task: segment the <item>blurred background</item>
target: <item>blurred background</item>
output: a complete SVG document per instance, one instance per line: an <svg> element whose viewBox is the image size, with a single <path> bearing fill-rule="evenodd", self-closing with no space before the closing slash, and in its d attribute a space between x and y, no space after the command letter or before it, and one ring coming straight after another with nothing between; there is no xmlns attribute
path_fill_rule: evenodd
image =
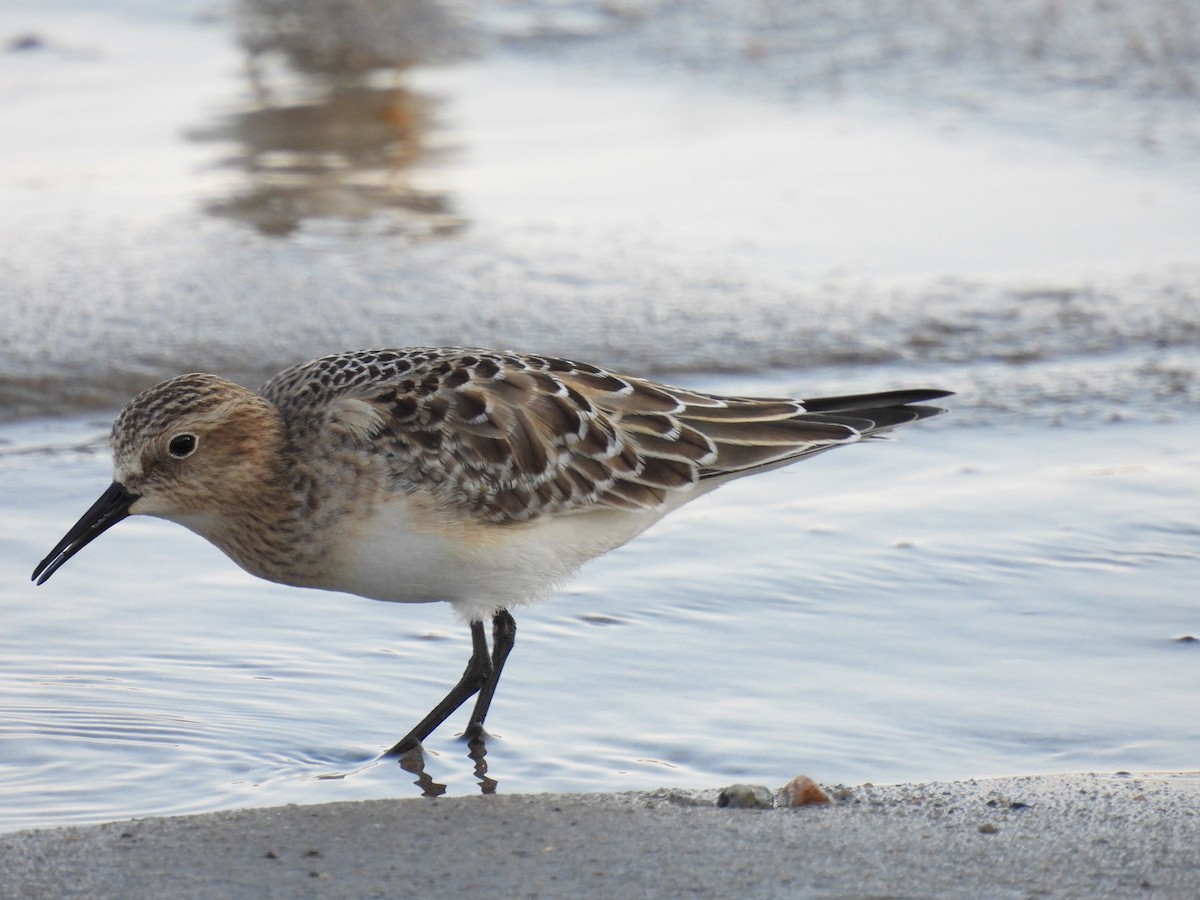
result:
<svg viewBox="0 0 1200 900"><path fill-rule="evenodd" d="M373 761L456 677L467 654L466 630L443 609L402 607L257 583L185 531L159 522L126 522L35 594L27 573L108 482L107 424L130 395L170 375L202 369L254 386L285 365L348 348L449 344L550 352L708 390L798 396L909 386L955 389L951 415L908 431L894 444L853 449L727 488L591 567L555 601L520 615L521 639L492 715L499 738L488 757L501 791L610 790L754 780L885 781L1053 771L1194 769L1200 746L1197 568L1200 531L1200 8L1188 0L749 0L539 0L8 0L0 11L0 602L0 828L249 805L415 794L409 775ZM431 777L459 792L478 788L451 726L431 750Z"/></svg>

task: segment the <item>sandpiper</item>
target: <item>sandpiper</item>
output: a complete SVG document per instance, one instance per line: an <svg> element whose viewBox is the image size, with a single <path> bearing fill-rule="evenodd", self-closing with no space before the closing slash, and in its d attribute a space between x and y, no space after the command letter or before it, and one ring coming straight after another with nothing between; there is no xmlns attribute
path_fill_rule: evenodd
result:
<svg viewBox="0 0 1200 900"><path fill-rule="evenodd" d="M212 374L182 374L133 397L112 426L114 482L33 571L39 585L97 536L132 513L156 516L182 524L212 542L245 570L272 581L397 602L447 601L470 625L473 649L464 675L443 700L386 753L398 756L416 747L471 696L478 695L465 735L477 741L517 628L509 609L544 598L589 560L622 545L673 510L730 480L776 468L944 411L923 403L950 395L947 390L919 389L803 400L720 396L621 375L596 366L545 356L462 348L412 348L345 352L295 366L271 378L257 393ZM483 622L491 619L493 638L489 649Z"/></svg>

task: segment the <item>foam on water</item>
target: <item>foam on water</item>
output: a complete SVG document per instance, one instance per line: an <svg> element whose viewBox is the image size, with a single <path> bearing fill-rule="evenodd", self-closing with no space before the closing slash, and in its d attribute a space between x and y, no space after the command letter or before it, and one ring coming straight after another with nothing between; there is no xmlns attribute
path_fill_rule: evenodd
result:
<svg viewBox="0 0 1200 900"><path fill-rule="evenodd" d="M0 57L0 72L22 90L5 112L9 130L23 137L0 148L0 228L22 239L0 242L0 417L114 406L144 386L184 370L210 370L254 384L295 361L344 348L452 343L554 352L655 374L780 368L999 360L1023 365L966 372L960 387L999 397L1020 393L1020 406L1056 404L1064 382L1111 401L1195 403L1200 279L1192 236L1200 232L1200 184L1189 167L1133 153L1101 160L1066 145L1016 133L945 130L934 121L863 100L791 106L680 83L612 79L509 57L411 74L400 93L383 89L325 107L311 96L262 108L249 102L229 33L217 27L91 17L85 54L77 18L49 23L46 51ZM339 151L335 135L375 126L380 115L406 124ZM114 92L139 101L113 104Z"/></svg>

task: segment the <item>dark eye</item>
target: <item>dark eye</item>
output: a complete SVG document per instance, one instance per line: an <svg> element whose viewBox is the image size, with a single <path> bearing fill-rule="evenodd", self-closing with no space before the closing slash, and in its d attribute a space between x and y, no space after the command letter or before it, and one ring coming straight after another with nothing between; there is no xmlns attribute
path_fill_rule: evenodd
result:
<svg viewBox="0 0 1200 900"><path fill-rule="evenodd" d="M174 436L168 444L168 450L171 456L177 459L182 459L188 457L196 450L198 442L196 436L190 433L185 433Z"/></svg>

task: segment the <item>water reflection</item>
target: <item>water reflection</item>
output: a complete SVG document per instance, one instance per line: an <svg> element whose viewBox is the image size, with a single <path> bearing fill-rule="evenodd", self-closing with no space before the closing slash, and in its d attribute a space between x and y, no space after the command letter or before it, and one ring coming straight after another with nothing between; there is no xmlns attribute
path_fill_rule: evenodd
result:
<svg viewBox="0 0 1200 900"><path fill-rule="evenodd" d="M434 161L439 153L429 138L434 128L434 102L403 85L403 73L413 65L461 57L470 50L470 32L433 0L352 0L331 4L323 0L240 0L234 11L239 41L245 50L253 105L192 134L194 140L227 142L237 148L222 163L243 173L232 192L206 205L208 213L247 224L266 235L286 236L312 220L359 223L377 219L385 230L420 238L456 233L464 226L445 193L420 187L413 180L418 167Z"/></svg>
<svg viewBox="0 0 1200 900"><path fill-rule="evenodd" d="M495 793L498 784L496 780L487 775L488 769L486 761L486 749L485 738L477 737L468 741L468 756L474 763L474 773L479 782L480 792L486 795Z"/></svg>
<svg viewBox="0 0 1200 900"><path fill-rule="evenodd" d="M239 43L246 49L253 74L257 74L276 57L280 58L292 71L337 82L360 78L378 70L398 70L421 64L445 62L462 58L473 51L476 39L470 24L451 7L437 0L237 0L234 11Z"/></svg>
<svg viewBox="0 0 1200 900"><path fill-rule="evenodd" d="M426 770L423 749L419 744L404 753L397 760L401 768L417 776L415 783L421 790L424 797L434 798L443 795L447 789L447 785L434 781Z"/></svg>
<svg viewBox="0 0 1200 900"><path fill-rule="evenodd" d="M442 796L447 791L447 785L436 781L426 771L423 748L419 745L402 754L397 761L402 769L416 776L415 784L420 788L423 796L430 798ZM468 757L474 764L474 773L479 782L479 787L482 794L495 794L499 782L487 775L486 748L485 738L474 738L467 741Z"/></svg>

